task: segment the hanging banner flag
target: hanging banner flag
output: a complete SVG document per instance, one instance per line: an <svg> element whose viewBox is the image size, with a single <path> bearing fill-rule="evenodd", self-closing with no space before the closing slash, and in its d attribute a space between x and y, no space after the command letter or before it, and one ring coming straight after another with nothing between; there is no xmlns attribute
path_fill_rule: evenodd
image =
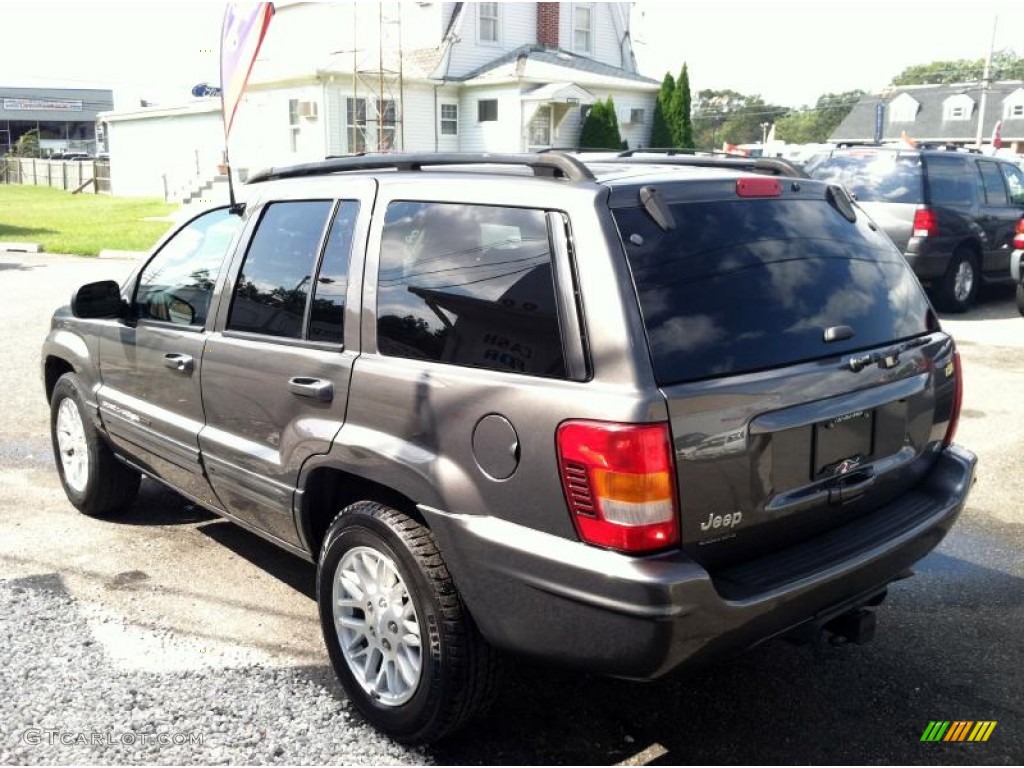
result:
<svg viewBox="0 0 1024 768"><path fill-rule="evenodd" d="M993 131L991 139L991 144L994 150L998 150L1002 147L1001 130L1001 120L996 122Z"/></svg>
<svg viewBox="0 0 1024 768"><path fill-rule="evenodd" d="M221 37L221 89L226 139L229 135L236 112L254 63L274 12L273 2L258 3L229 3L226 8Z"/></svg>

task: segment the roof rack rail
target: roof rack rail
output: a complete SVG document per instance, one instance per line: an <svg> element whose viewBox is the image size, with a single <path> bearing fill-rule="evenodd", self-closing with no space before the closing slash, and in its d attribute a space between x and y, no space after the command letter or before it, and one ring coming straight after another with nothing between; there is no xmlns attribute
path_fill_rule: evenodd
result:
<svg viewBox="0 0 1024 768"><path fill-rule="evenodd" d="M699 157L718 156L727 156L738 157L739 155L732 154L719 150L708 150L689 147L667 147L661 148L645 147L623 150L616 155L619 157L633 157L638 154L660 154L668 156L695 156Z"/></svg>
<svg viewBox="0 0 1024 768"><path fill-rule="evenodd" d="M603 162L612 163L628 163L673 165L735 169L777 176L805 179L809 177L806 173L791 163L780 158L753 158L717 155L709 156L699 156L687 154L673 154L679 150L665 151L665 157L637 157L634 153L643 153L651 150L642 149L627 151L631 154L622 153L617 157ZM659 149L653 153L660 153Z"/></svg>
<svg viewBox="0 0 1024 768"><path fill-rule="evenodd" d="M396 153L364 154L340 157L330 157L325 160L297 165L266 169L250 176L247 183L251 184L274 180L323 175L343 172L371 170L421 171L425 168L445 166L494 165L527 167L533 170L535 176L548 177L562 177L574 182L593 181L595 177L588 167L576 158L557 152L549 152L541 154L441 153Z"/></svg>

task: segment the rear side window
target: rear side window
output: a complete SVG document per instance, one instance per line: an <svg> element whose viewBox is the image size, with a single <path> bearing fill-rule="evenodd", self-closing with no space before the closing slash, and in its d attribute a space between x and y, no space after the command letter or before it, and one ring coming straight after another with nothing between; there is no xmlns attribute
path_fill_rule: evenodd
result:
<svg viewBox="0 0 1024 768"><path fill-rule="evenodd" d="M977 165L982 178L987 204L995 206L1008 206L1008 199L1003 180L1003 176L997 164L992 162L979 161Z"/></svg>
<svg viewBox="0 0 1024 768"><path fill-rule="evenodd" d="M329 201L289 201L270 204L266 208L250 243L236 286L227 325L227 329L287 338L301 338L304 315L314 273L319 247L333 203Z"/></svg>
<svg viewBox="0 0 1024 768"><path fill-rule="evenodd" d="M395 202L388 207L382 239L378 292L378 346L381 354L547 377L566 376L559 326L546 217L544 211L491 206L411 202Z"/></svg>
<svg viewBox="0 0 1024 768"><path fill-rule="evenodd" d="M923 202L921 160L919 155L899 155L894 152L867 152L863 154L844 154L811 160L804 169L814 178L842 185L856 197L858 201L919 204Z"/></svg>
<svg viewBox="0 0 1024 768"><path fill-rule="evenodd" d="M977 190L976 175L970 172L964 157L936 155L931 155L926 159L928 182L928 203L937 206L970 207L975 203Z"/></svg>
<svg viewBox="0 0 1024 768"><path fill-rule="evenodd" d="M852 224L824 200L772 200L677 203L670 206L678 227L663 232L641 208L617 209L614 213L637 290L657 381L662 385L766 369L880 345L936 330L929 306L918 283L898 251L884 235L869 228L863 215ZM826 328L847 324L855 331L852 338L825 344L823 335Z"/></svg>
<svg viewBox="0 0 1024 768"><path fill-rule="evenodd" d="M1017 168L1006 163L1001 163L1000 168L1006 180L1009 191L1011 204L1020 206L1024 206L1024 174Z"/></svg>

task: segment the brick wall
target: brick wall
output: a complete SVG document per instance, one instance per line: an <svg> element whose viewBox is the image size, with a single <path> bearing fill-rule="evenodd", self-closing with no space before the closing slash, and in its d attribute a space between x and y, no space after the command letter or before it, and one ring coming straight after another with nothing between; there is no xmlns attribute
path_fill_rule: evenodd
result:
<svg viewBox="0 0 1024 768"><path fill-rule="evenodd" d="M559 48L559 2L537 2L537 43L552 48Z"/></svg>

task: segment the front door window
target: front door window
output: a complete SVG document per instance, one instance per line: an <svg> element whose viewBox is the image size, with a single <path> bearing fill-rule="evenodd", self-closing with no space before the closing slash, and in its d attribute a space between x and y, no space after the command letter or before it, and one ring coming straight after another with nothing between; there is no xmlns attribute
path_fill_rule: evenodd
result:
<svg viewBox="0 0 1024 768"><path fill-rule="evenodd" d="M537 110L530 122L529 127L529 145L532 147L548 147L552 145L551 136L551 109L550 105L541 105Z"/></svg>

